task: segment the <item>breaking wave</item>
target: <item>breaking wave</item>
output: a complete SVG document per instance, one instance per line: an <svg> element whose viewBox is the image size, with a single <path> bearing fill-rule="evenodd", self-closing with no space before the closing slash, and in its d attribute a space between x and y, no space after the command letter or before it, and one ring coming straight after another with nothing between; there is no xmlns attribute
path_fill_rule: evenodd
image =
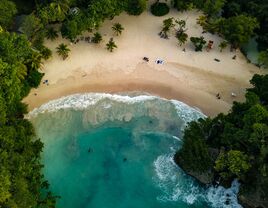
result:
<svg viewBox="0 0 268 208"><path fill-rule="evenodd" d="M175 142L170 144L169 152L159 155L152 160L154 172L153 181L156 187L160 189L161 193L156 197L159 202L182 202L191 205L195 204L199 207L207 207L207 205L217 208L241 208L237 201L237 195L239 188L239 184L236 180L228 190L222 187L205 187L201 186L191 177L185 174L173 161L173 155L182 143L183 131L188 122L206 117L203 113L177 100L169 100L158 97L145 94L130 94L115 95L103 93L88 93L84 94L76 94L51 101L30 112L27 116L38 128L38 135L45 135L50 134L51 141L59 138L74 137L74 131L78 132L87 131L93 128L97 128L108 123L119 123L119 127L122 123L136 123L132 127L133 140L137 139L144 135L168 133ZM58 130L64 128L64 132ZM48 120L52 118L53 122Z"/></svg>
<svg viewBox="0 0 268 208"><path fill-rule="evenodd" d="M158 186L163 190L163 194L157 199L164 202L169 201L181 201L185 202L190 205L205 202L214 208L242 208L242 206L238 203L237 196L239 189L239 182L236 180L234 180L230 188L226 189L222 186L214 187L215 186L206 187L198 186L197 182L191 177L185 174L175 163L173 159L174 152L169 154L161 155L154 161L154 166L156 174L155 180Z"/></svg>

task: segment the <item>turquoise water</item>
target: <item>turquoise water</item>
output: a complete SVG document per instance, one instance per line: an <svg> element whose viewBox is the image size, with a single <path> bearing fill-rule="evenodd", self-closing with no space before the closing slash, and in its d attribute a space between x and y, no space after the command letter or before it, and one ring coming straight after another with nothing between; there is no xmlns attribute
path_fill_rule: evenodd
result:
<svg viewBox="0 0 268 208"><path fill-rule="evenodd" d="M75 95L51 102L34 111L30 115L36 129L37 134L45 144L42 156L44 165L44 175L50 181L52 192L62 197L58 201L57 207L62 208L137 208L150 207L154 208L215 207L241 207L237 204L236 195L239 185L235 182L230 189L207 187L203 187L192 178L184 173L179 167L175 165L172 158L175 152L182 144L181 138L187 122L203 116L200 112L191 108L184 104L176 101L170 101L150 96L114 96L106 94L85 94L83 95ZM231 203L226 206L226 199Z"/></svg>

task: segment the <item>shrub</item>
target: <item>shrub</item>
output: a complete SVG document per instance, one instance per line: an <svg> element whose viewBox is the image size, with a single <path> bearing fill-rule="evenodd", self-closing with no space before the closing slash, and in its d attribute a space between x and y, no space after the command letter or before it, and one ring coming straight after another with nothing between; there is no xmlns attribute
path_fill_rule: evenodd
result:
<svg viewBox="0 0 268 208"><path fill-rule="evenodd" d="M99 32L95 32L97 33L94 33L92 39L90 40L94 43L96 43L96 44L101 42L102 40L102 36Z"/></svg>
<svg viewBox="0 0 268 208"><path fill-rule="evenodd" d="M194 46L195 46L195 50L196 52L198 51L202 51L202 50L206 43L206 41L205 41L203 36L199 37L191 37L190 39Z"/></svg>
<svg viewBox="0 0 268 208"><path fill-rule="evenodd" d="M31 70L29 74L28 73L27 81L30 87L38 88L36 87L38 87L40 82L41 82L41 80L44 75L44 73L41 73L36 70Z"/></svg>
<svg viewBox="0 0 268 208"><path fill-rule="evenodd" d="M128 5L126 9L127 13L131 15L136 15L136 16L141 14L146 8L146 2L148 1L144 0L129 0Z"/></svg>
<svg viewBox="0 0 268 208"><path fill-rule="evenodd" d="M40 51L40 52L42 56L42 59L43 57L46 61L47 60L52 56L52 52L49 48L45 47L42 47Z"/></svg>
<svg viewBox="0 0 268 208"><path fill-rule="evenodd" d="M169 9L170 10L167 4L165 3L161 3L158 2L154 3L151 7L151 11L153 15L158 16L163 16L169 13Z"/></svg>

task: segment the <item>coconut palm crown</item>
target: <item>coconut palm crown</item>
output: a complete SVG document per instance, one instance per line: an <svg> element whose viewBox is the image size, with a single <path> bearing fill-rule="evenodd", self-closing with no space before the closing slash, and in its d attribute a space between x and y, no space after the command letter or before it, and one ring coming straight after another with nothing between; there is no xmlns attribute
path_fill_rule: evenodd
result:
<svg viewBox="0 0 268 208"><path fill-rule="evenodd" d="M124 30L123 26L119 23L115 23L112 28L114 32L117 36L121 35L122 31Z"/></svg>
<svg viewBox="0 0 268 208"><path fill-rule="evenodd" d="M56 48L57 50L58 55L62 57L64 61L68 56L70 51L70 50L66 44L62 43Z"/></svg>
<svg viewBox="0 0 268 208"><path fill-rule="evenodd" d="M106 44L106 47L108 51L113 52L114 48L117 48L117 46L114 41L113 38L110 38L109 42Z"/></svg>

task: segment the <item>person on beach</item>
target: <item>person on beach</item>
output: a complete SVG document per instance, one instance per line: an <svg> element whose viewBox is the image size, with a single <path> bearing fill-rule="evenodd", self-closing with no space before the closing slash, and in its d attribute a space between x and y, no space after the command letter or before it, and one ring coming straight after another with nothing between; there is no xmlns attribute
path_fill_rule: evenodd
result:
<svg viewBox="0 0 268 208"><path fill-rule="evenodd" d="M149 62L149 58L147 57L143 57L143 60L147 62Z"/></svg>

